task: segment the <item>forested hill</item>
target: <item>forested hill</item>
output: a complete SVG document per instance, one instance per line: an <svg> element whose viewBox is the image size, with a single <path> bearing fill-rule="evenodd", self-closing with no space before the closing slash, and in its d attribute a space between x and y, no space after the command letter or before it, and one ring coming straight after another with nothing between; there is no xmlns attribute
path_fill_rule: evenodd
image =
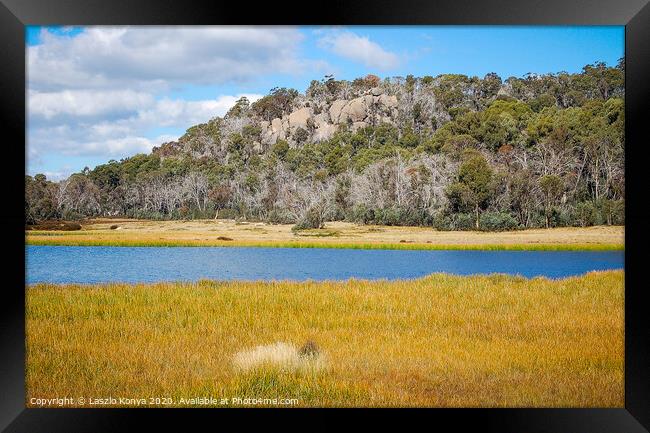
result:
<svg viewBox="0 0 650 433"><path fill-rule="evenodd" d="M165 143L151 152L97 166L55 184L42 175L26 176L26 212L28 223L48 219L71 219L95 216L121 216L156 219L183 218L240 218L298 224L298 228L318 227L330 219L394 225L427 225L442 229L473 229L494 230L533 227L624 223L624 62L613 68L601 63L585 66L580 74L563 73L502 78L492 73L482 78L451 74L432 76L381 79L372 75L350 81L337 80L330 76L312 82L303 95L294 89L277 88L252 104L243 97L225 115L188 129L177 141Z"/></svg>

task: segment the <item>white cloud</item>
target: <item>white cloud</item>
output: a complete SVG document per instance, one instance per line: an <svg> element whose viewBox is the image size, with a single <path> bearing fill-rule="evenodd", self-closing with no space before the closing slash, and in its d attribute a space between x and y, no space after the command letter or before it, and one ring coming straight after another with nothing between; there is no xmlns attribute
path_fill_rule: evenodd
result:
<svg viewBox="0 0 650 433"><path fill-rule="evenodd" d="M152 139L133 133L129 133L125 130L120 128L112 128L110 124L98 129L95 124L84 128L72 128L66 124L62 126L46 127L37 129L28 133L28 145L30 152L42 159L49 152L63 157L75 156L99 156L109 158L120 158L143 152L148 152L156 145L174 138L169 136L160 136Z"/></svg>
<svg viewBox="0 0 650 433"><path fill-rule="evenodd" d="M63 157L91 157L98 159L123 158L139 152L148 152L154 146L179 137L156 134L160 130L183 131L191 126L225 114L240 96L246 96L252 102L263 95L238 92L242 85L250 87L259 79L275 73L288 74L310 73L323 67L322 63L302 59L299 54L303 34L294 27L235 27L231 26L191 27L116 27L98 26L85 28L80 34L54 34L43 28L39 44L27 48L28 147L27 152L29 171L38 169L53 172L69 172L79 168L54 167L46 161ZM212 98L189 100L171 93L183 95L187 86L205 86L216 94L222 85L226 90Z"/></svg>
<svg viewBox="0 0 650 433"><path fill-rule="evenodd" d="M28 109L31 116L41 116L48 120L60 115L79 116L83 117L92 116L97 116L136 111L151 105L154 99L152 95L147 93L128 90L103 91L93 90L67 90L56 92L39 92L31 90L28 95Z"/></svg>
<svg viewBox="0 0 650 433"><path fill-rule="evenodd" d="M84 91L73 94L77 97L69 99L78 103L62 103L59 110L54 102L64 97L55 93L41 94L37 92L29 92L30 118L30 128L28 132L29 157L55 152L60 155L75 156L84 155L89 156L124 157L137 153L150 151L153 146L179 138L174 136L164 135L152 139L146 137L146 132L151 129L165 127L185 129L192 125L205 122L216 116L223 116L241 96L245 96L252 102L263 96L258 94L222 95L212 100L191 101L165 98L156 101L151 94L133 99L131 94L125 99L138 102L131 104L125 103L126 108L138 106L133 114L127 115L126 111L118 114L114 119L103 117L93 118L88 123L83 120L84 115L95 116L99 114L106 114L114 100L103 91ZM90 101L103 99L107 104L104 110L90 108ZM62 94L70 93L65 90Z"/></svg>
<svg viewBox="0 0 650 433"><path fill-rule="evenodd" d="M46 162L54 155L56 160L79 157L103 160L123 158L141 152L148 152L155 146L179 137L157 133L156 129L184 130L190 126L225 114L241 96L246 96L252 103L263 95L239 92L239 86L273 74L311 74L333 68L324 61L304 59L299 55L303 36L299 29L287 27L235 27L229 26L193 27L118 27L99 26L85 28L81 34L55 34L43 29L40 44L27 48L28 110L27 156L30 173L38 167L50 177L60 179L82 168L69 165L54 167ZM339 55L381 70L395 68L400 60L398 56L366 38L346 30L322 30L318 45ZM228 86L228 90L212 99L188 100L170 96L170 92L189 86Z"/></svg>
<svg viewBox="0 0 650 433"><path fill-rule="evenodd" d="M264 95L256 94L241 94L236 96L226 95L222 95L213 100L185 101L187 100L173 100L166 98L159 101L148 110L144 110L138 114L138 120L152 125L165 126L171 126L179 124L183 124L190 125L206 121L216 116L223 116L235 103L239 98L243 96L247 97L252 103Z"/></svg>
<svg viewBox="0 0 650 433"><path fill-rule="evenodd" d="M322 33L318 41L319 46L347 59L360 62L370 68L376 68L380 70L389 70L399 66L400 60L398 55L383 48L378 44L372 41L366 36L360 36L350 31L342 30L329 30Z"/></svg>
<svg viewBox="0 0 650 433"><path fill-rule="evenodd" d="M282 27L234 27L230 26L168 27L152 26L130 27L111 27L99 26L88 28L74 37L54 34L44 29L41 36L42 44L28 48L28 76L30 88L38 90L56 88L113 88L118 82L124 86L153 89L166 88L174 84L208 84L240 83L270 72L296 74L316 65L297 56L299 45L303 37L297 29Z"/></svg>

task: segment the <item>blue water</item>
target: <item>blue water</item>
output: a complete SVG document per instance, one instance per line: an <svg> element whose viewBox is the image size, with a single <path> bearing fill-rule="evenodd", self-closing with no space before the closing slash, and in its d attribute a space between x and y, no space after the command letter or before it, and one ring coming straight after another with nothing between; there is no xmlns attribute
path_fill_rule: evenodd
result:
<svg viewBox="0 0 650 433"><path fill-rule="evenodd" d="M212 247L94 247L26 246L27 284L40 282L63 283L136 282L170 281L206 279L229 280L277 280L281 279L302 280L342 280L350 278L377 279L393 279L414 278L437 272L443 272L463 275L501 273L530 277L541 276L556 278L578 275L595 270L624 269L624 255L622 251L600 252L516 251L430 251L372 250Z"/></svg>

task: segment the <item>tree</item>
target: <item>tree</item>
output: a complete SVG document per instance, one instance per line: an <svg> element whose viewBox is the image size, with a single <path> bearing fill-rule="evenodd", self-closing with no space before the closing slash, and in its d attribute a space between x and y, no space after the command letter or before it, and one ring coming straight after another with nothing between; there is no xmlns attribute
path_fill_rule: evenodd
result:
<svg viewBox="0 0 650 433"><path fill-rule="evenodd" d="M515 216L519 227L553 226L553 213L560 208L567 224L621 223L624 217L622 207L625 199L624 61L611 68L601 62L586 66L581 73L532 74L504 81L492 72L481 79L458 74L418 77L412 75L383 79L371 75L351 81L334 79L333 75L312 82L303 96L293 89L277 88L252 104L242 97L226 115L189 127L181 138L155 147L151 154L141 154L88 169L55 183L40 175L25 177L25 215L29 223L54 218L79 218L97 215L148 218L204 217L209 212L224 210L229 216L287 223L308 219L313 226L322 227L326 218L348 219L381 224L434 225L441 228L479 228L485 230L500 226L506 215ZM364 97L368 125L355 131L342 125L335 132L328 113L334 100ZM272 143L270 134L261 135L263 122L291 113L298 107L309 107L311 117L305 129L266 127L278 134ZM325 124L332 134L325 141L313 142L314 132ZM292 147L285 140L290 130L300 145ZM381 96L367 95L372 87L381 87Z"/></svg>
<svg viewBox="0 0 650 433"><path fill-rule="evenodd" d="M334 209L333 199L333 195L335 188L333 182L314 182L310 185L303 184L298 186L293 203L293 209L297 222L295 229L323 228L326 220Z"/></svg>
<svg viewBox="0 0 650 433"><path fill-rule="evenodd" d="M203 211L207 200L208 186L208 182L206 176L202 173L196 171L192 171L184 178L182 186L183 191L187 197L191 199L196 205L199 211Z"/></svg>
<svg viewBox="0 0 650 433"><path fill-rule="evenodd" d="M250 107L253 111L255 113L266 121L270 121L276 118L281 118L282 116L291 112L293 101L298 97L299 93L296 89L289 89L282 87L284 88L275 88L271 89L270 94L261 98L250 105Z"/></svg>
<svg viewBox="0 0 650 433"><path fill-rule="evenodd" d="M464 152L463 157L464 161L459 168L457 181L452 184L448 187L447 194L451 204L458 209L474 210L475 218L475 229L480 230L480 213L487 205L494 192L493 171L484 156L478 152L469 150Z"/></svg>
<svg viewBox="0 0 650 433"><path fill-rule="evenodd" d="M545 220L546 228L550 228L550 217L553 207L558 203L564 192L564 185L562 180L559 176L553 175L545 175L540 178L539 183L544 198L545 210Z"/></svg>
<svg viewBox="0 0 650 433"><path fill-rule="evenodd" d="M599 93L599 96L604 100L608 99L613 94L623 87L624 83L624 71L619 62L619 67L615 68L607 67L606 63L601 61L594 64L588 65L583 68L583 75L584 79L591 88L595 88Z"/></svg>

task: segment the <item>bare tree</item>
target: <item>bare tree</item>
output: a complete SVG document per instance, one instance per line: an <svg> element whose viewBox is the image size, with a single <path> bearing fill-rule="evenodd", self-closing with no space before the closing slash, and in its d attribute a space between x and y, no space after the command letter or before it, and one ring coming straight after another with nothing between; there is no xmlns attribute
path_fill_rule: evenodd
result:
<svg viewBox="0 0 650 433"><path fill-rule="evenodd" d="M207 200L208 186L208 182L207 178L203 173L192 171L183 179L182 188L185 195L196 204L197 208L202 212L205 208Z"/></svg>

